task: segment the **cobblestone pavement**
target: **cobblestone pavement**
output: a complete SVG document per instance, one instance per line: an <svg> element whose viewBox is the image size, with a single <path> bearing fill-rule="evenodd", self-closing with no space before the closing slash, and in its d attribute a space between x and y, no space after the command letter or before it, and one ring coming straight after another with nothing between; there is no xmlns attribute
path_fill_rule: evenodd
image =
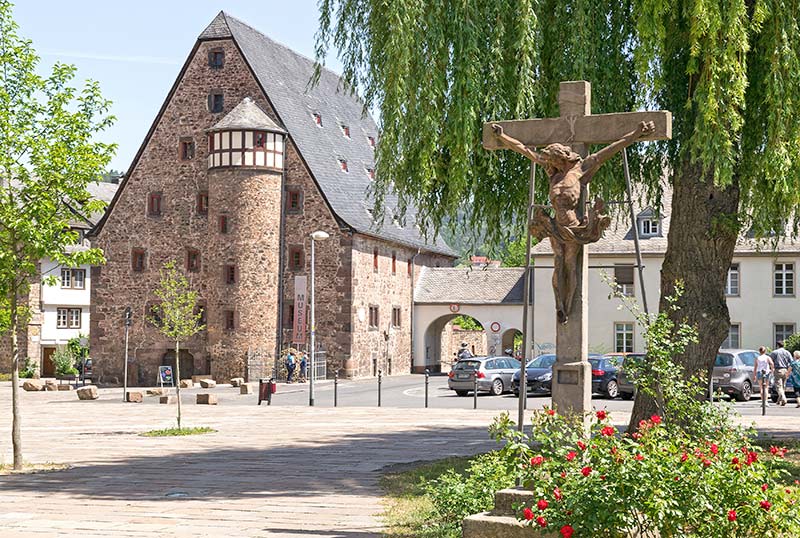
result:
<svg viewBox="0 0 800 538"><path fill-rule="evenodd" d="M377 482L386 465L478 453L493 448L485 430L498 410L349 407L266 406L225 404L238 390L223 385L212 391L220 396L219 406L184 405L184 425L214 427L218 433L177 438L144 438L140 432L174 425L175 405L122 404L119 389L101 389L100 401L79 401L74 392L22 393L24 455L28 462L68 463L73 467L63 471L0 477L0 534L3 538L55 536L116 537L172 536L181 537L275 537L358 538L380 535L380 492ZM10 462L10 385L0 382L0 405L5 417L0 424L0 462ZM759 423L764 430L776 435L797 435L800 423L795 416L770 416ZM614 412L614 420L624 424L626 412Z"/></svg>

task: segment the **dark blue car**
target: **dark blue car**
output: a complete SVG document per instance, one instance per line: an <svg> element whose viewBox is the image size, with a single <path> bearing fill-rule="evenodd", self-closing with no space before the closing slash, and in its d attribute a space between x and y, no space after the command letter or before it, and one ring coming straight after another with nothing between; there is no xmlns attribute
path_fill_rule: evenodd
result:
<svg viewBox="0 0 800 538"><path fill-rule="evenodd" d="M611 354L601 357L589 359L592 370L592 392L600 394L612 399L616 398L620 395L619 376L625 357L621 354Z"/></svg>
<svg viewBox="0 0 800 538"><path fill-rule="evenodd" d="M556 354L543 354L528 362L526 366L526 378L527 392L534 394L550 394L552 390L552 368L556 360ZM511 385L511 389L517 397L519 395L520 373L518 370L512 378ZM590 360L601 355L594 354L590 354Z"/></svg>

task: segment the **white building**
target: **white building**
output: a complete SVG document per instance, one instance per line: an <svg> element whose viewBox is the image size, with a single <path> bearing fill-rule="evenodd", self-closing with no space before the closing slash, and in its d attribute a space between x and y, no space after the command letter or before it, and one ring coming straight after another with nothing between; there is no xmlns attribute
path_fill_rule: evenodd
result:
<svg viewBox="0 0 800 538"><path fill-rule="evenodd" d="M732 324L729 336L723 347L757 348L761 345L770 346L796 332L800 318L800 305L796 291L796 272L800 263L800 244L787 239L779 241L777 245L759 243L753 239L743 238L738 243L729 273L727 286L728 304ZM636 297L641 308L642 293L635 265L634 233L626 212L616 219L600 241L589 246L588 306L589 348L591 352L644 351L643 339L631 313L621 306L622 300L609 297L611 290L603 278L603 273L614 278L624 290ZM671 209L671 193L664 194L664 206L658 214L651 207L637 208L637 222L643 259L645 289L649 310L657 312L660 295L660 274L667 246ZM533 260L538 269L534 269L534 341L538 349L553 349L556 337L555 305L551 281L553 258L548 240L533 247Z"/></svg>

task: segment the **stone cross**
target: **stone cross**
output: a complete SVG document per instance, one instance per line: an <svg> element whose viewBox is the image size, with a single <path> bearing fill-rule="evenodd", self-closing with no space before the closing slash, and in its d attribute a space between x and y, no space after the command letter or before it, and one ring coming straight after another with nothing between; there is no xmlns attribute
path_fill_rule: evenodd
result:
<svg viewBox="0 0 800 538"><path fill-rule="evenodd" d="M587 216L588 184L601 164L633 142L671 139L671 114L665 111L621 113L591 115L591 84L585 81L560 82L559 97L560 118L552 118L489 122L483 126L483 145L487 150L511 149L544 166L550 180L550 196L554 217L540 208L536 212L529 232L541 239L548 237L554 249L554 289L557 310L556 363L553 368L552 389L552 404L560 413L586 415L591 411L591 369L588 359L587 291L588 244L598 240L610 221L602 214L603 202L598 200ZM611 144L589 157L588 150L590 144ZM547 146L538 154L533 148Z"/></svg>

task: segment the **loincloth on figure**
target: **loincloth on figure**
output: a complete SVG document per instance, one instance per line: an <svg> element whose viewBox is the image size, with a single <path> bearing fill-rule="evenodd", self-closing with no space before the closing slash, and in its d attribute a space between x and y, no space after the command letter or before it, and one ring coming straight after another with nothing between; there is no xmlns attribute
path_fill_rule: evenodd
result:
<svg viewBox="0 0 800 538"><path fill-rule="evenodd" d="M583 218L580 224L572 226L565 226L560 224L541 207L535 209L530 228L531 235L541 241L548 237L562 243L575 243L583 245L596 242L601 238L605 230L610 226L611 218L603 213L604 203L597 198L594 207L589 209L587 216Z"/></svg>

